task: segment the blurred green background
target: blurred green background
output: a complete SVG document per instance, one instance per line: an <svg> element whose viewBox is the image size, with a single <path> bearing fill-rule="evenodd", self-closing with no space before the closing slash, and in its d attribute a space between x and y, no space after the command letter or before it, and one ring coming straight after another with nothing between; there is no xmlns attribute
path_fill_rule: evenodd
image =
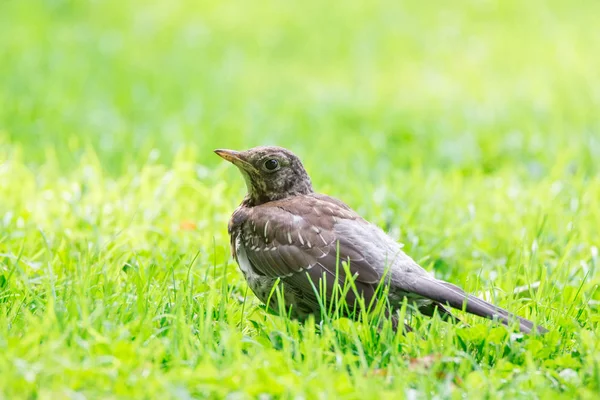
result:
<svg viewBox="0 0 600 400"><path fill-rule="evenodd" d="M600 209L600 35L595 34L600 1L584 1L282 1L1 0L0 5L0 398L221 398L233 393L238 398L402 398L595 398L600 390L599 273ZM520 337L481 319L465 317L471 328L416 318L417 334L404 336L343 320L324 324L320 330L266 314L248 290L229 254L228 219L246 190L237 170L211 153L214 148L242 149L266 143L288 147L302 158L317 190L337 196L406 245L405 250L424 267L474 293L493 292L492 301L551 329L544 337ZM415 360L441 355L431 368L414 367ZM515 294L514 287L534 283L540 287Z"/></svg>
<svg viewBox="0 0 600 400"><path fill-rule="evenodd" d="M210 151L216 147L243 148L260 144L277 144L293 148L311 165L330 174L337 168L355 168L352 173L365 176L378 167L405 168L418 164L430 168L447 168L495 170L508 166L543 173L565 157L588 173L596 173L600 151L599 129L600 75L600 36L590 33L600 9L600 3L559 1L374 1L325 2L321 1L126 1L8 0L0 4L0 138L9 152L21 147L25 160L34 165L54 156L65 169L74 166L88 146L94 149L106 170L115 175L146 160L153 148L160 161L169 163L181 148L194 148L203 164L217 163Z"/></svg>

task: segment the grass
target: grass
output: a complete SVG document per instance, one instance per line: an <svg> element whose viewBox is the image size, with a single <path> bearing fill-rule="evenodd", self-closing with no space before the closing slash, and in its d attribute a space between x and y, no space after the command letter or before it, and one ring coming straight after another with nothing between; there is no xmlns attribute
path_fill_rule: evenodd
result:
<svg viewBox="0 0 600 400"><path fill-rule="evenodd" d="M600 40L590 33L600 4L562 1L429 3L420 1L344 2L232 2L55 1L9 0L0 4L0 397L9 398L391 398L594 398L600 390L600 342L598 335L600 216L600 75ZM471 328L416 318L416 332L403 336L346 320L302 324L267 314L248 290L229 254L226 223L245 190L240 174L211 153L215 147L244 148L260 144L280 144L301 155L317 189L340 198L404 243L408 253L437 275L478 293L488 292L495 302L551 329L545 336L520 336L488 321L465 317ZM540 287L515 295L514 288L538 282Z"/></svg>

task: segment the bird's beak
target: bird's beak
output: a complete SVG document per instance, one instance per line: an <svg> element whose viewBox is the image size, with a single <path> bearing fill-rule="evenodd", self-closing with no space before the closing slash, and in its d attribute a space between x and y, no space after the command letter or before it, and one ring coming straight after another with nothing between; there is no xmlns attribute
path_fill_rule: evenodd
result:
<svg viewBox="0 0 600 400"><path fill-rule="evenodd" d="M217 149L213 151L219 156L227 161L228 161L240 168L244 170L249 170L253 169L252 165L245 160L243 156L243 153L238 151L226 149Z"/></svg>
<svg viewBox="0 0 600 400"><path fill-rule="evenodd" d="M226 149L217 149L213 151L219 156L227 161L228 161L235 164L237 162L242 161L241 157L241 153L238 151Z"/></svg>

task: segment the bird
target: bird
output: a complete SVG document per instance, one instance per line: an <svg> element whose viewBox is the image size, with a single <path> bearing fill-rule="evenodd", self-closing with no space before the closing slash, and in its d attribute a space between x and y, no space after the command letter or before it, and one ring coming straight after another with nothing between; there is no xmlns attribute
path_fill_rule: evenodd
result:
<svg viewBox="0 0 600 400"><path fill-rule="evenodd" d="M238 168L246 183L247 193L232 215L228 224L231 252L249 287L259 300L275 313L285 312L287 316L302 321L312 315L318 318L337 293L347 303L343 316L357 319L358 311L378 301L377 294L386 293L394 329L398 328L398 311L404 302L424 315L431 317L436 313L447 321L460 321L448 310L448 306L478 316L498 321L508 326L516 325L521 333L546 333L547 329L468 293L456 285L436 278L423 268L402 250L403 246L378 227L363 218L341 200L315 192L310 178L299 158L289 150L275 146L259 146L242 151L216 148L215 153ZM273 290L279 284L282 288L281 295L275 295ZM351 290L338 290L351 280ZM403 321L405 330L410 332L413 328Z"/></svg>

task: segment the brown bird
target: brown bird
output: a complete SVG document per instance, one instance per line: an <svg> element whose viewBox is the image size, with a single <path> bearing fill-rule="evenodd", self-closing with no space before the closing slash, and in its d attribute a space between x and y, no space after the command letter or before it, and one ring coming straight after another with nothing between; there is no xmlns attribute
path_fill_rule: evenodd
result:
<svg viewBox="0 0 600 400"><path fill-rule="evenodd" d="M314 192L310 179L298 157L288 150L278 147L258 147L243 151L219 149L214 152L238 167L246 182L248 193L233 214L228 227L233 255L252 290L259 299L275 312L279 310L278 298L283 298L285 313L302 321L310 314L320 317L323 305L332 301L333 293L348 282L348 271L353 279L353 288L345 292L346 316L356 317L361 296L367 306L375 301L381 283L387 286L387 294L392 310L399 309L405 299L424 315L433 316L436 309L444 319L457 320L444 306L460 309L479 316L498 320L506 325L517 323L521 332L530 333L534 328L534 323L467 293L455 285L436 279L402 251L402 246L377 227L364 219L340 200ZM283 287L283 297L273 294L272 289L278 281ZM537 326L537 332L548 332L545 328ZM343 261L347 267L340 267Z"/></svg>

